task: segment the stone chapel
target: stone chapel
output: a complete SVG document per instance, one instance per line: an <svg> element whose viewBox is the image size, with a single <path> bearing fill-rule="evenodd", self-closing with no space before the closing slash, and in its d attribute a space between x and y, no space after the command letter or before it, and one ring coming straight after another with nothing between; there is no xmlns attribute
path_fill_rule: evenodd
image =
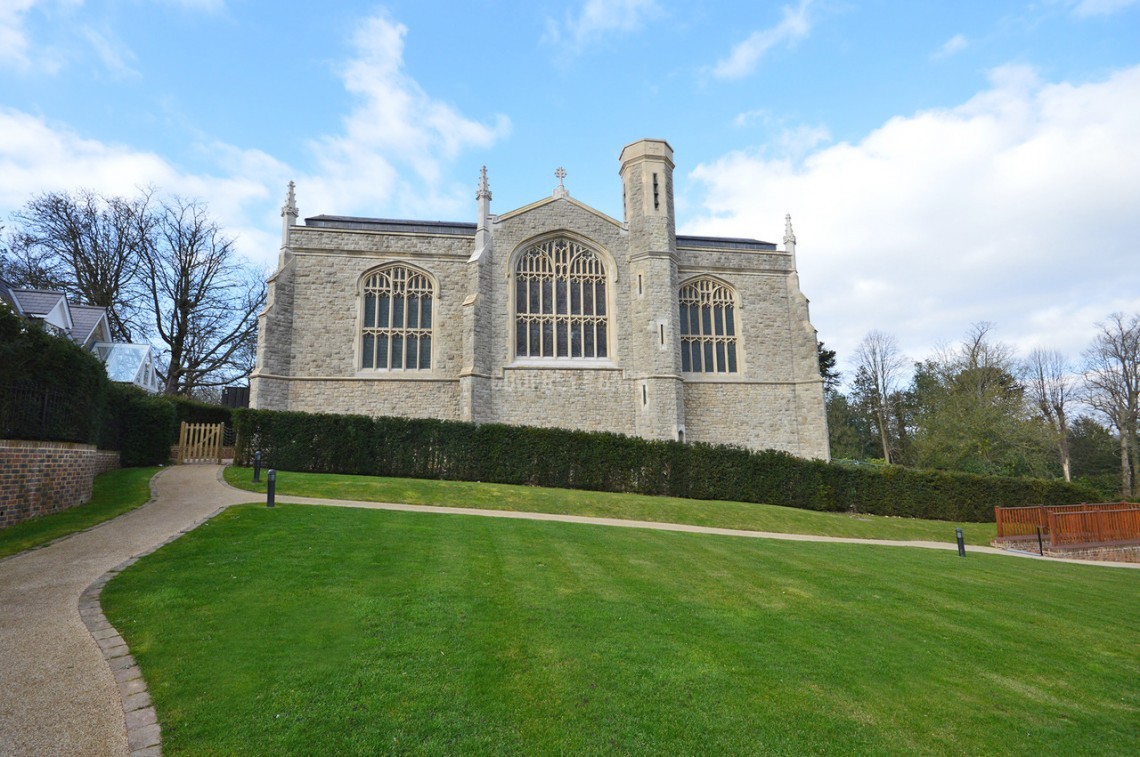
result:
<svg viewBox="0 0 1140 757"><path fill-rule="evenodd" d="M760 240L676 235L674 213L672 147L663 140L645 139L626 146L619 157L625 221L616 220L570 196L561 179L551 196L499 215L490 213L491 194L484 167L476 195L477 223L412 221L317 215L299 225L292 182L284 209L279 267L269 280L267 307L260 315L256 367L250 379L252 408L417 417L615 432L652 439L733 444L754 449L777 449L803 457L828 459L828 439L816 339L796 271L795 240L788 218L783 250Z"/></svg>

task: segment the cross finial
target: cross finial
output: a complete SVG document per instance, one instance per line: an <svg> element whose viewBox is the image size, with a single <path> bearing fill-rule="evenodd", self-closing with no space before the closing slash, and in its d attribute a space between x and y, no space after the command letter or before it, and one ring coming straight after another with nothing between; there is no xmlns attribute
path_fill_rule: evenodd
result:
<svg viewBox="0 0 1140 757"><path fill-rule="evenodd" d="M558 185L555 189L553 194L555 198L566 198L569 194L564 185L563 180L567 174L566 170L560 166L555 170L554 174L558 179Z"/></svg>

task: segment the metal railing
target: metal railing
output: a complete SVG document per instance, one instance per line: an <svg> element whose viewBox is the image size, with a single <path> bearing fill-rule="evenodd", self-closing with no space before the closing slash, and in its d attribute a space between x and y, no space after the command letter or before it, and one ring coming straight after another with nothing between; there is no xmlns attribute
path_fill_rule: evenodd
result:
<svg viewBox="0 0 1140 757"><path fill-rule="evenodd" d="M84 398L61 390L25 385L0 385L0 438L51 441L88 441L91 429L91 413Z"/></svg>

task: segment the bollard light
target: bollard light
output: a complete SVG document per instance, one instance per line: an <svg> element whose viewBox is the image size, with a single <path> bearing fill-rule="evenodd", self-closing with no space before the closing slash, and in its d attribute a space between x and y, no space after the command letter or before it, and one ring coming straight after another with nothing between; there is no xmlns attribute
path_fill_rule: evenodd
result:
<svg viewBox="0 0 1140 757"><path fill-rule="evenodd" d="M1040 556L1044 556L1043 546L1042 529L1040 526L1037 526L1037 534L1039 545L1039 552Z"/></svg>
<svg viewBox="0 0 1140 757"><path fill-rule="evenodd" d="M253 482L256 483L260 482L260 474L262 458L262 454L261 451L256 451L254 456L253 475Z"/></svg>
<svg viewBox="0 0 1140 757"><path fill-rule="evenodd" d="M275 469L269 469L267 473L267 507L272 509L275 505L275 493L276 473Z"/></svg>
<svg viewBox="0 0 1140 757"><path fill-rule="evenodd" d="M956 537L959 557L966 557L964 541L964 536L962 528L956 528Z"/></svg>

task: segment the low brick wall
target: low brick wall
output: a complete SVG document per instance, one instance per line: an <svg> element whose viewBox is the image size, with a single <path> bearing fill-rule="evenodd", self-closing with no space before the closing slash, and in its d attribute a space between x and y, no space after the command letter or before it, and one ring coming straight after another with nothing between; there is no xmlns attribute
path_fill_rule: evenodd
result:
<svg viewBox="0 0 1140 757"><path fill-rule="evenodd" d="M5 528L37 516L58 512L87 502L91 497L94 478L101 473L119 467L119 452L98 450L94 445L60 442L0 440L0 528Z"/></svg>

